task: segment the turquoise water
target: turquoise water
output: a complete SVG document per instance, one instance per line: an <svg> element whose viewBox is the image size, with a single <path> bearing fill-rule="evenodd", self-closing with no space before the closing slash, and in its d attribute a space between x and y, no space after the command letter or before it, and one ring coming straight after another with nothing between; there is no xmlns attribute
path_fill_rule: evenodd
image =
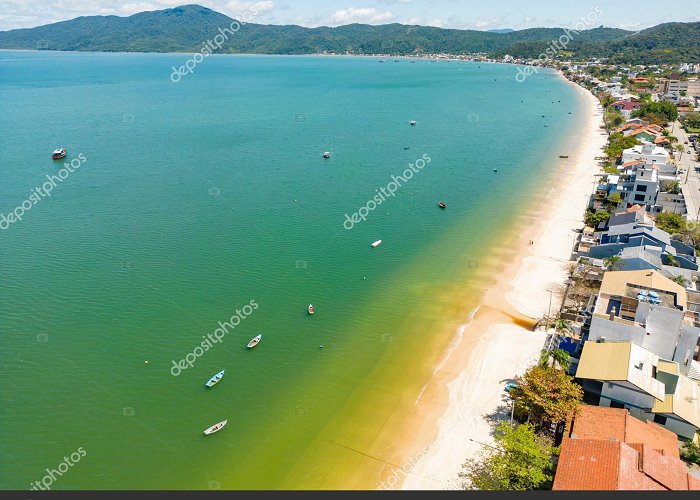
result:
<svg viewBox="0 0 700 500"><path fill-rule="evenodd" d="M329 485L342 488L359 455L386 418L388 401L369 399L362 418L340 410L380 361L401 367L407 379L419 377L415 346L438 333L427 325L445 320L433 293L475 276L478 260L490 253L522 208L538 198L556 163L552 161L585 114L574 88L547 72L517 84L513 66L453 62L379 63L371 58L211 56L178 83L170 81L171 67L184 64L188 55L0 52L0 214L10 213L63 166L49 157L55 147L66 146L69 160L84 156L84 163L0 235L0 487L26 489L82 446L86 455L55 480L51 489L90 488L264 488ZM252 299L258 308L177 377L169 373L172 366ZM350 231L343 221L424 154L432 160ZM301 458L319 438L329 444L313 460L338 464L337 477L294 477ZM390 395L408 380L371 380L372 387ZM203 437L203 429L227 417L229 425L216 435ZM224 367L227 374L215 388L206 390L203 382ZM251 352L244 345L260 331L264 341ZM341 437L327 427L331 421L345 430ZM405 326L412 317L419 318L420 329ZM309 302L317 308L313 319L305 313Z"/></svg>

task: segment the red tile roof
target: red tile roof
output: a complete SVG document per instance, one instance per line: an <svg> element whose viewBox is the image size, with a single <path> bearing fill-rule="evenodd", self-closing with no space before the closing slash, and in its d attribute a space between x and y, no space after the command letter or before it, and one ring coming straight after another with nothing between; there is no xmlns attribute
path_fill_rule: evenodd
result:
<svg viewBox="0 0 700 500"><path fill-rule="evenodd" d="M652 422L644 422L631 416L626 409L619 409L584 405L573 423L570 435L562 443L553 489L562 490L700 490L700 479L693 477L688 473L685 465L679 458L677 437L674 433Z"/></svg>
<svg viewBox="0 0 700 500"><path fill-rule="evenodd" d="M672 432L652 422L644 422L631 416L626 409L591 406L583 406L573 424L571 432L571 438L583 439L615 440L630 443L638 443L647 445L663 454L679 458L677 436ZM637 205L627 210L627 212L637 211Z"/></svg>

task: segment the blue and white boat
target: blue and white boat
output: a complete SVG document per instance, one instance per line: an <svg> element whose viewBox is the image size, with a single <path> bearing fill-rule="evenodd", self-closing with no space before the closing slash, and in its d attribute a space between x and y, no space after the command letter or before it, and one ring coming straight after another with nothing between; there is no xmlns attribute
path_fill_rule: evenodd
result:
<svg viewBox="0 0 700 500"><path fill-rule="evenodd" d="M222 370L216 374L208 380L205 385L210 388L217 384L222 378L224 375L225 370Z"/></svg>

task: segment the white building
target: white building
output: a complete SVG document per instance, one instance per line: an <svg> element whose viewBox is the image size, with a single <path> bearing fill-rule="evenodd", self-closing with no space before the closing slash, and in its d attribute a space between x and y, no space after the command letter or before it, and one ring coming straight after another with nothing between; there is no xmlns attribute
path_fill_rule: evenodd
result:
<svg viewBox="0 0 700 500"><path fill-rule="evenodd" d="M667 150L648 142L643 143L632 147L623 151L622 160L623 163L635 160L640 160L646 163L657 164L666 164L669 160L669 154Z"/></svg>

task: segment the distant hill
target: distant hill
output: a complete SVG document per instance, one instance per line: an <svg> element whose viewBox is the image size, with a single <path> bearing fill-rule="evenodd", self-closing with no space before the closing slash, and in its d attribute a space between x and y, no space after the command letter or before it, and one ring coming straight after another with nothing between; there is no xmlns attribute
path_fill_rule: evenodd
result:
<svg viewBox="0 0 700 500"><path fill-rule="evenodd" d="M487 32L494 33L509 33L515 31L515 30L508 28L503 28L501 29L493 29L487 30Z"/></svg>
<svg viewBox="0 0 700 500"><path fill-rule="evenodd" d="M392 24L378 26L357 24L335 27L306 28L294 25L274 25L246 24L225 43L218 53L305 54L327 52L376 53L410 55L425 53L463 54L480 52L496 56L511 54L517 57L538 57L554 41L563 34L562 28L538 28L515 31L506 29L490 31L462 30ZM166 10L143 12L128 17L108 16L90 16L28 29L20 29L0 32L0 49L43 49L67 51L147 52L198 52L205 42L214 38L219 29L230 25L232 18L198 5L187 5ZM573 55L587 58L604 56L621 63L688 62L700 60L700 23L668 23L637 32L601 27L580 32L567 48Z"/></svg>

